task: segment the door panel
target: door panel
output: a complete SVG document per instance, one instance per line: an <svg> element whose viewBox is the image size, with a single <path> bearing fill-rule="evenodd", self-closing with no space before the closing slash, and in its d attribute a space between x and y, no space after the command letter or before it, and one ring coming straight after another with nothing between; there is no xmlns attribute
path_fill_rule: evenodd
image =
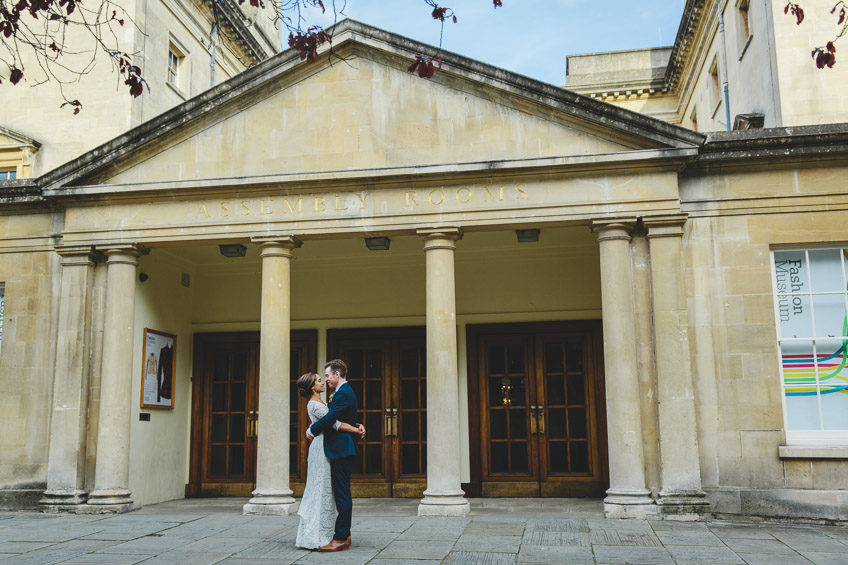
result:
<svg viewBox="0 0 848 565"><path fill-rule="evenodd" d="M358 421L365 425L367 432L365 442L359 442L352 480L352 492L354 496L405 497L421 497L426 484L426 351L423 328L381 328L377 329L331 330L328 334L328 358L341 358L349 365L348 381L356 393L359 404Z"/></svg>
<svg viewBox="0 0 848 565"><path fill-rule="evenodd" d="M259 373L259 332L254 332L218 334L196 334L195 339L195 351L192 396L192 433L189 483L186 489L186 496L249 496L255 487L257 434L260 402L258 397ZM296 379L315 366L317 334L313 331L292 332L291 352L290 419L290 465L291 487L297 496L302 493L305 474L307 443L301 431L304 418L308 419L305 408L305 400L296 393Z"/></svg>
<svg viewBox="0 0 848 565"><path fill-rule="evenodd" d="M472 448L472 493L487 496L590 496L602 494L607 482L602 372L600 360L601 338L599 323L585 322L468 326Z"/></svg>

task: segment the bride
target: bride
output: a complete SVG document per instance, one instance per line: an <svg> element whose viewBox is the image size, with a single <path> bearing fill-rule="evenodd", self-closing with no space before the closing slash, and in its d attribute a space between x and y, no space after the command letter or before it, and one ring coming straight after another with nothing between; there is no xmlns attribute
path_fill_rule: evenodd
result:
<svg viewBox="0 0 848 565"><path fill-rule="evenodd" d="M307 477L306 484L298 512L300 520L296 541L296 547L314 549L329 544L333 537L337 514L331 482L329 461L325 455L323 447L324 438L323 434L315 437L310 444L307 461ZM315 373L308 373L298 378L297 385L299 394L308 399L307 410L312 424L327 414L328 408L319 395L326 389L320 376ZM344 423L336 422L336 431L356 434L362 437L365 433L364 427L360 424L356 427Z"/></svg>

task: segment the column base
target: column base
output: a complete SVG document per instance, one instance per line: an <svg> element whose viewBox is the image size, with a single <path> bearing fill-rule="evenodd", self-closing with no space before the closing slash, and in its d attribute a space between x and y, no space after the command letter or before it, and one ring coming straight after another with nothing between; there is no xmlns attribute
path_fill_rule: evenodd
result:
<svg viewBox="0 0 848 565"><path fill-rule="evenodd" d="M260 493L259 491L253 491L253 496L248 503L243 506L243 515L252 515L288 516L296 513L299 508L299 502L292 497L293 491L287 489L282 491Z"/></svg>
<svg viewBox="0 0 848 565"><path fill-rule="evenodd" d="M96 489L89 494L87 504L95 506L132 506L134 502L131 496L131 491L123 488L116 488L112 489Z"/></svg>
<svg viewBox="0 0 848 565"><path fill-rule="evenodd" d="M608 489L607 496L604 500L604 513L606 518L613 519L653 519L659 517L656 505L650 493L647 489L630 490L618 490Z"/></svg>
<svg viewBox="0 0 848 565"><path fill-rule="evenodd" d="M141 506L134 503L114 504L93 504L89 502L88 504L83 504L76 507L73 512L77 514L87 515L90 514L118 514L125 513L139 509Z"/></svg>
<svg viewBox="0 0 848 565"><path fill-rule="evenodd" d="M463 517L468 515L470 511L470 502L464 497L464 493L461 489L457 491L435 493L428 491L424 491L424 497L419 504L417 516L457 517Z"/></svg>
<svg viewBox="0 0 848 565"><path fill-rule="evenodd" d="M77 507L85 503L89 495L84 491L83 490L45 490L42 497L38 502L39 511L52 513L67 512L73 513Z"/></svg>
<svg viewBox="0 0 848 565"><path fill-rule="evenodd" d="M661 491L657 503L658 510L663 519L679 521L699 521L711 519L711 510L710 503L703 491L683 492L665 492Z"/></svg>

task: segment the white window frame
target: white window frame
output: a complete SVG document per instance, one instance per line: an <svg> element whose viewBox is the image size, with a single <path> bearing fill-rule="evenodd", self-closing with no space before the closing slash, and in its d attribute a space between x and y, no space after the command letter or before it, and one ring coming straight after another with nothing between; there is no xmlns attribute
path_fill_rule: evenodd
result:
<svg viewBox="0 0 848 565"><path fill-rule="evenodd" d="M797 338L784 338L781 334L782 330L781 326L777 284L775 253L786 251L804 251L807 264L808 281L806 281L809 289L806 293L810 298L812 330L815 334L815 311L812 307L812 296L821 295L831 295L835 292L813 292L812 288L809 263L809 251L837 249L841 251L848 248L848 244L835 245L830 244L821 246L811 245L785 246L770 249L770 264L772 287L772 292L777 340L777 359L779 371L779 381L784 427L787 445L796 446L848 446L848 430L789 430L788 413L786 402L785 379L782 357L782 343L795 341L812 343L815 352L816 341L835 341L832 337L824 340L816 336ZM843 282L848 280L846 270L846 262L844 259L841 263L843 274ZM821 422L822 412L819 394L819 417ZM817 357L814 352L814 363L817 372ZM848 292L842 292L848 302Z"/></svg>
<svg viewBox="0 0 848 565"><path fill-rule="evenodd" d="M17 177L17 169L7 169L3 170L0 170L0 180L15 180Z"/></svg>
<svg viewBox="0 0 848 565"><path fill-rule="evenodd" d="M183 98L186 99L190 91L190 77L189 52L180 41L170 34L169 39L166 72L166 84L170 87ZM172 57L176 62L176 67L172 67Z"/></svg>

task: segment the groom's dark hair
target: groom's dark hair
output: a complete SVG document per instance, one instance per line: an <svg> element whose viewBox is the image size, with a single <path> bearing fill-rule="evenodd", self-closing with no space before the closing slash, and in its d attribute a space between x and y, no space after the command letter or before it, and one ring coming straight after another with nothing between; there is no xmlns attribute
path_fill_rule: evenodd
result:
<svg viewBox="0 0 848 565"><path fill-rule="evenodd" d="M324 367L325 369L329 368L331 372L338 372L342 378L346 379L347 373L347 366L345 362L339 359L335 359L326 363Z"/></svg>

